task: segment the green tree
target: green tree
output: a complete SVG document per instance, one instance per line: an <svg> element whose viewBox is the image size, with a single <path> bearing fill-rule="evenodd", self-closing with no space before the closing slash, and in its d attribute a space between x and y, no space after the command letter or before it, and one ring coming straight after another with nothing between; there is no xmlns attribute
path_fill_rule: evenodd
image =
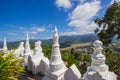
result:
<svg viewBox="0 0 120 80"><path fill-rule="evenodd" d="M106 49L105 53L104 53L106 57L106 63L109 67L110 71L112 71L116 73L118 77L118 80L120 80L120 53L114 52L110 49L108 49L110 48Z"/></svg>
<svg viewBox="0 0 120 80"><path fill-rule="evenodd" d="M51 47L47 45L42 45L44 55L46 56L44 57L48 57L50 59L52 51L52 47Z"/></svg>
<svg viewBox="0 0 120 80"><path fill-rule="evenodd" d="M67 67L69 67L73 64L75 64L78 68L79 66L78 65L79 63L77 59L76 60L74 55L69 52L71 51L65 50L63 51L61 51L61 53L63 61L66 61L68 63Z"/></svg>
<svg viewBox="0 0 120 80"><path fill-rule="evenodd" d="M120 3L116 2L115 2L111 5L109 6L111 7L108 7L105 14L103 18L97 18L95 19L95 23L100 27L96 28L95 33L97 33L97 35L98 35L100 40L106 45L110 43L111 43L112 40L115 35L118 35L117 38L120 39L120 4L119 6Z"/></svg>
<svg viewBox="0 0 120 80"><path fill-rule="evenodd" d="M21 60L15 57L16 56L12 53L6 54L8 53L0 53L0 80L17 80L19 74L20 75L23 71L24 73L24 70L22 66L19 64L21 64Z"/></svg>
<svg viewBox="0 0 120 80"><path fill-rule="evenodd" d="M91 55L90 54L86 54L79 51L74 54L75 56L75 58L78 62L79 60L79 69L82 74L83 74L87 71L87 67L90 66L91 60Z"/></svg>

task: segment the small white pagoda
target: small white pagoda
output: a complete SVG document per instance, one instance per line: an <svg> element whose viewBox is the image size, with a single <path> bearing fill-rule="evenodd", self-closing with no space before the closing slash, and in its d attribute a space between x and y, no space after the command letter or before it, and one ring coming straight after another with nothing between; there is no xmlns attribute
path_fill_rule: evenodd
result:
<svg viewBox="0 0 120 80"><path fill-rule="evenodd" d="M28 64L27 62L28 71L30 71L34 74L36 74L40 73L44 75L45 73L49 68L49 62L48 58L45 58L43 52L42 53L41 41L37 41L39 42L35 42L35 46L33 55L28 56L28 62L27 60Z"/></svg>
<svg viewBox="0 0 120 80"><path fill-rule="evenodd" d="M27 63L28 60L28 56L32 55L32 52L30 48L29 39L28 32L26 35L25 45L24 52L24 56L23 54L24 58L24 62L25 60L24 66L27 66L28 61Z"/></svg>
<svg viewBox="0 0 120 80"><path fill-rule="evenodd" d="M24 55L24 42L20 42L18 49L15 50L14 54L18 57L23 57Z"/></svg>
<svg viewBox="0 0 120 80"><path fill-rule="evenodd" d="M4 52L8 51L6 39L6 37L4 37L3 49L3 53Z"/></svg>
<svg viewBox="0 0 120 80"><path fill-rule="evenodd" d="M109 68L105 63L106 58L102 53L103 48L102 47L103 45L101 41L97 40L93 43L94 49L93 47L94 51L91 57L92 58L92 62L90 67L88 67L87 71L84 76L83 79L86 80L117 80L117 76L113 73L115 72L111 72L110 73Z"/></svg>
<svg viewBox="0 0 120 80"><path fill-rule="evenodd" d="M60 51L59 46L59 41L57 40L59 40L57 28L55 27L53 38L53 42L52 49L51 59L49 64L50 68L47 72L45 76L44 75L43 80L64 80L64 74L67 69L67 68L63 62L62 60Z"/></svg>

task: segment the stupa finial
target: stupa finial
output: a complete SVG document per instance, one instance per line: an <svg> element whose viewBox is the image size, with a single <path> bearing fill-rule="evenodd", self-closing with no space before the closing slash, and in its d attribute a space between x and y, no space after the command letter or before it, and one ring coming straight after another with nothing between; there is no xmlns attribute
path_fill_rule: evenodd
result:
<svg viewBox="0 0 120 80"><path fill-rule="evenodd" d="M56 25L54 31L57 31L58 33L57 27Z"/></svg>

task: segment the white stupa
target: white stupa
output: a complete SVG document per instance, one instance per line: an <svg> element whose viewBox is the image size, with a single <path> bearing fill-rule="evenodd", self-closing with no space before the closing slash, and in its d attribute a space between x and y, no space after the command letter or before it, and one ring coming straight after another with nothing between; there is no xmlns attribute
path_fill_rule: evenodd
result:
<svg viewBox="0 0 120 80"><path fill-rule="evenodd" d="M57 28L55 27L53 39L52 51L50 63L50 72L54 73L60 70L61 72L61 69L65 69L66 67L62 60L60 51L59 46L59 40Z"/></svg>
<svg viewBox="0 0 120 80"><path fill-rule="evenodd" d="M64 80L64 74L67 69L67 67L65 65L62 60L60 51L59 46L59 40L57 28L55 27L53 38L52 52L51 56L50 65L49 63L50 68L47 72L44 78L42 79L45 80Z"/></svg>
<svg viewBox="0 0 120 80"><path fill-rule="evenodd" d="M31 52L29 41L29 37L27 33L26 35L25 45L24 52L24 61L25 61L23 66L27 66L27 62L28 64L27 60L28 62L28 56L32 55L32 50Z"/></svg>
<svg viewBox="0 0 120 80"><path fill-rule="evenodd" d="M109 68L105 63L106 58L102 53L102 49L103 51L102 45L103 45L101 41L97 40L93 43L94 49L93 47L94 51L91 57L92 58L92 62L90 67L88 67L87 71L84 76L83 79L86 80L117 80L117 76L113 73L115 72L111 72L110 73Z"/></svg>
<svg viewBox="0 0 120 80"><path fill-rule="evenodd" d="M6 37L4 37L3 49L3 53L4 52L8 51L6 39Z"/></svg>
<svg viewBox="0 0 120 80"><path fill-rule="evenodd" d="M20 42L18 49L15 50L14 54L18 57L23 57L24 55L24 42Z"/></svg>
<svg viewBox="0 0 120 80"><path fill-rule="evenodd" d="M24 54L25 56L30 55L31 55L30 45L29 42L29 37L27 33L26 35L25 45Z"/></svg>
<svg viewBox="0 0 120 80"><path fill-rule="evenodd" d="M45 73L49 68L49 62L48 58L45 58L42 51L41 45L41 41L37 41L36 43L35 41L35 46L33 55L28 56L28 62L27 60L28 64L27 62L28 71L30 71L34 74L36 74L40 73L44 75Z"/></svg>

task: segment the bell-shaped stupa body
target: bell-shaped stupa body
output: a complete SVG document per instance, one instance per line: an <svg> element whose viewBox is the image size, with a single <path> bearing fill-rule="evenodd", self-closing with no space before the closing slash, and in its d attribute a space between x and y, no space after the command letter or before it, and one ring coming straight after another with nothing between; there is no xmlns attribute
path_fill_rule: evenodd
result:
<svg viewBox="0 0 120 80"><path fill-rule="evenodd" d="M7 45L6 38L4 38L3 48L3 52L6 51L8 51Z"/></svg>
<svg viewBox="0 0 120 80"><path fill-rule="evenodd" d="M26 35L25 46L24 53L25 57L26 55L30 55L31 53L29 41L29 37L27 33Z"/></svg>
<svg viewBox="0 0 120 80"><path fill-rule="evenodd" d="M116 75L112 72L109 71L109 68L105 63L106 58L102 53L103 48L102 47L103 45L101 41L97 40L93 43L94 49L93 47L94 51L91 57L92 58L92 62L90 67L88 67L87 71L84 76L83 79L88 80L117 80L117 79Z"/></svg>
<svg viewBox="0 0 120 80"><path fill-rule="evenodd" d="M41 41L36 41L38 42L35 42L34 54L32 55L39 55L43 56L43 54L41 46Z"/></svg>
<svg viewBox="0 0 120 80"><path fill-rule="evenodd" d="M53 38L52 52L49 67L50 65L50 68L47 72L44 78L42 79L45 80L64 80L64 76L65 72L67 69L67 68L63 62L62 60L60 51L59 46L59 38L57 28L55 27Z"/></svg>

